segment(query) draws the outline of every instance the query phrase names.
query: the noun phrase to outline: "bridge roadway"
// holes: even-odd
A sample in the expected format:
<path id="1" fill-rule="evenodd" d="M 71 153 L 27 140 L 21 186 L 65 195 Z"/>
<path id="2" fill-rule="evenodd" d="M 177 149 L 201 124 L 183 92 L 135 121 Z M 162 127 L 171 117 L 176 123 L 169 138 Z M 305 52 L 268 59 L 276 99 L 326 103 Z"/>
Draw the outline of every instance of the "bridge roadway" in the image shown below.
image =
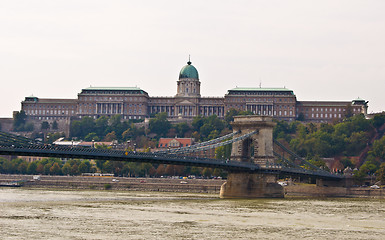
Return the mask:
<path id="1" fill-rule="evenodd" d="M 26 144 L 18 145 L 0 144 L 0 155 L 32 156 L 65 158 L 89 159 L 119 161 L 136 162 L 146 162 L 160 164 L 186 165 L 191 166 L 215 168 L 220 168 L 232 172 L 268 173 L 273 174 L 278 174 L 281 176 L 296 176 L 332 180 L 338 180 L 343 178 L 343 176 L 322 171 L 309 170 L 301 168 L 293 168 L 287 167 L 277 164 L 271 164 L 267 166 L 262 166 L 252 163 L 207 158 L 197 157 L 167 153 L 146 153 L 115 150 L 108 150 L 73 147 L 55 146 L 38 144 L 24 145 Z"/>

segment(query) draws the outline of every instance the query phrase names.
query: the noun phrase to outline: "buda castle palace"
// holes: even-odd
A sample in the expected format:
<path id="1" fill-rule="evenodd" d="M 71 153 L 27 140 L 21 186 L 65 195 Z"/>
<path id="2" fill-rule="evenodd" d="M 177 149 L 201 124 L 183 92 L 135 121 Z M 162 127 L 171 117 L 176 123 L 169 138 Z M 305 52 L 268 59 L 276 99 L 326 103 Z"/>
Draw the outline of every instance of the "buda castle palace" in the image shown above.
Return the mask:
<path id="1" fill-rule="evenodd" d="M 238 87 L 231 89 L 222 97 L 202 97 L 200 93 L 201 84 L 197 69 L 189 62 L 180 70 L 176 96 L 170 97 L 152 97 L 145 91 L 136 87 L 91 87 L 83 89 L 78 95 L 77 99 L 57 99 L 39 98 L 34 96 L 28 97 L 21 103 L 21 108 L 26 114 L 29 119 L 37 122 L 44 121 L 51 122 L 55 121 L 68 123 L 72 119 L 77 119 L 87 116 L 96 119 L 102 116 L 110 116 L 120 114 L 123 119 L 145 119 L 162 112 L 166 112 L 170 121 L 180 119 L 187 120 L 199 115 L 204 116 L 216 115 L 220 118 L 224 117 L 227 111 L 234 109 L 242 111 L 249 111 L 259 115 L 271 116 L 277 119 L 291 121 L 296 119 L 309 122 L 330 122 L 344 118 L 348 111 L 352 114 L 367 113 L 367 101 L 360 99 L 349 101 L 297 101 L 296 96 L 293 91 L 285 88 L 244 88 Z"/>

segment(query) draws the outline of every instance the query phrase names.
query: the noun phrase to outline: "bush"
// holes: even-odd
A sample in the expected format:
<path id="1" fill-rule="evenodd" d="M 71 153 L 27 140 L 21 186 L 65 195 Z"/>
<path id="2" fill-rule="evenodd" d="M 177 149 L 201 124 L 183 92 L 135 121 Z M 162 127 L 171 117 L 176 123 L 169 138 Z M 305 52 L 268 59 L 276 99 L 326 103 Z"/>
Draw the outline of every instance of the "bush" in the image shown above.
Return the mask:
<path id="1" fill-rule="evenodd" d="M 111 187 L 111 184 L 108 183 L 104 185 L 104 189 L 107 190 L 111 189 L 112 185 Z"/>

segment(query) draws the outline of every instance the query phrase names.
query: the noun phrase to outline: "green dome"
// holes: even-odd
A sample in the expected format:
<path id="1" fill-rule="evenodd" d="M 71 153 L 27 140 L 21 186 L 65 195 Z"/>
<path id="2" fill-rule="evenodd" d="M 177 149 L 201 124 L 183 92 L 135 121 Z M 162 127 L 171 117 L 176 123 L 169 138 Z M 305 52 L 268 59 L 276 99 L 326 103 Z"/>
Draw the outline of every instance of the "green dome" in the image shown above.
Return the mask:
<path id="1" fill-rule="evenodd" d="M 198 79 L 199 79 L 198 72 L 196 68 L 192 65 L 191 66 L 191 62 L 190 61 L 186 63 L 189 65 L 184 66 L 181 70 L 179 75 L 179 79 L 185 78 Z"/>

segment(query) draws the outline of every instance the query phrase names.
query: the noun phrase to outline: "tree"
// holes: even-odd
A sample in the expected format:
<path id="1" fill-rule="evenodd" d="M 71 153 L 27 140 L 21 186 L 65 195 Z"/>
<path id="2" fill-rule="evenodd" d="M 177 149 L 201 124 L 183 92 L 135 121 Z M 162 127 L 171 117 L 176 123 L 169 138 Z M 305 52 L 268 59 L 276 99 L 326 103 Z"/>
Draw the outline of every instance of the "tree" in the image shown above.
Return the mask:
<path id="1" fill-rule="evenodd" d="M 234 116 L 238 115 L 239 113 L 239 111 L 233 108 L 232 108 L 230 109 L 229 110 L 225 115 L 225 118 L 224 118 L 228 128 L 232 129 L 231 125 L 229 124 L 234 121 Z"/>
<path id="2" fill-rule="evenodd" d="M 122 171 L 124 166 L 124 163 L 120 161 L 113 161 L 112 164 L 113 172 L 115 176 L 119 176 L 122 175 Z"/>
<path id="3" fill-rule="evenodd" d="M 351 168 L 355 167 L 354 166 L 354 165 L 350 159 L 351 158 L 345 157 L 340 160 L 342 161 L 340 161 L 344 168 L 350 167 Z"/>
<path id="4" fill-rule="evenodd" d="M 374 161 L 372 160 L 367 160 L 359 169 L 359 170 L 354 172 L 354 177 L 358 180 L 363 180 L 363 178 L 369 175 L 372 175 L 377 171 L 378 167 Z"/>
<path id="5" fill-rule="evenodd" d="M 381 114 L 376 114 L 372 120 L 372 123 L 375 128 L 378 129 L 384 124 L 385 124 L 385 114 L 383 113 Z"/>
<path id="6" fill-rule="evenodd" d="M 51 129 L 50 128 L 50 124 L 46 121 L 45 121 L 41 123 L 41 130 L 43 131 Z"/>
<path id="7" fill-rule="evenodd" d="M 30 162 L 27 168 L 27 173 L 30 174 L 36 174 L 37 165 L 35 161 L 31 162 Z"/>
<path id="8" fill-rule="evenodd" d="M 95 125 L 95 131 L 98 137 L 101 139 L 105 136 L 108 130 L 108 118 L 105 116 L 103 116 L 97 119 L 96 118 Z"/>
<path id="9" fill-rule="evenodd" d="M 305 116 L 301 111 L 298 115 L 297 120 L 300 121 L 304 121 L 305 120 Z"/>
<path id="10" fill-rule="evenodd" d="M 92 117 L 84 117 L 79 121 L 72 121 L 71 124 L 70 129 L 70 133 L 71 137 L 76 137 L 83 138 L 88 134 L 95 131 L 95 123 Z"/>
<path id="11" fill-rule="evenodd" d="M 176 175 L 175 174 L 174 165 L 172 165 L 168 164 L 165 169 L 165 175 L 172 176 Z"/>
<path id="12" fill-rule="evenodd" d="M 187 132 L 191 131 L 191 129 L 189 125 L 185 122 L 183 122 L 176 125 L 176 127 L 177 131 L 179 136 L 183 137 L 187 137 L 185 136 Z M 190 134 L 191 136 L 191 133 Z"/>
<path id="13" fill-rule="evenodd" d="M 45 175 L 49 175 L 50 173 L 50 168 L 52 167 L 52 163 L 49 162 L 45 164 L 44 167 L 44 173 Z"/>
<path id="14" fill-rule="evenodd" d="M 79 165 L 79 172 L 82 173 L 86 173 L 91 171 L 91 164 L 89 160 L 83 160 Z"/>
<path id="15" fill-rule="evenodd" d="M 156 117 L 152 119 L 150 119 L 149 124 L 149 128 L 150 132 L 157 134 L 159 137 L 164 136 L 166 135 L 169 130 L 171 126 L 170 122 L 167 119 L 167 113 L 165 112 L 161 113 L 156 114 Z"/>
<path id="16" fill-rule="evenodd" d="M 107 141 L 112 142 L 110 141 L 117 140 L 116 134 L 115 131 L 113 131 L 109 133 L 105 136 L 104 140 Z"/>
<path id="17" fill-rule="evenodd" d="M 44 172 L 44 163 L 43 165 L 40 161 L 37 166 L 36 172 L 39 174 L 43 174 Z"/>
<path id="18" fill-rule="evenodd" d="M 62 174 L 61 169 L 58 163 L 56 162 L 55 162 L 50 169 L 50 173 L 53 175 L 60 175 Z"/>
<path id="19" fill-rule="evenodd" d="M 207 178 L 211 177 L 212 173 L 212 169 L 208 168 L 204 168 L 202 172 L 203 176 Z"/>
<path id="20" fill-rule="evenodd" d="M 95 141 L 99 141 L 100 139 L 95 132 L 90 132 L 92 133 L 87 134 L 84 139 L 86 141 L 90 141 L 94 140 Z"/>
<path id="21" fill-rule="evenodd" d="M 381 139 L 377 140 L 374 141 L 372 149 L 369 153 L 371 155 L 375 157 L 377 157 L 383 160 L 385 160 L 385 134 Z"/>
<path id="22" fill-rule="evenodd" d="M 159 177 L 165 175 L 165 169 L 164 164 L 159 164 L 159 165 L 156 170 L 156 175 Z"/>
<path id="23" fill-rule="evenodd" d="M 53 130 L 57 130 L 58 128 L 58 124 L 56 120 L 52 123 L 52 128 Z"/>
<path id="24" fill-rule="evenodd" d="M 71 175 L 78 175 L 79 173 L 79 168 L 77 164 L 75 162 L 71 167 L 71 172 L 70 170 Z"/>
<path id="25" fill-rule="evenodd" d="M 376 172 L 376 178 L 379 182 L 380 180 L 383 185 L 385 182 L 385 163 L 382 163 L 379 168 Z"/>
<path id="26" fill-rule="evenodd" d="M 69 175 L 71 172 L 71 166 L 68 162 L 64 164 L 62 168 L 62 173 L 65 175 Z"/>
<path id="27" fill-rule="evenodd" d="M 312 159 L 308 160 L 310 163 L 316 166 L 325 170 L 327 169 L 327 167 L 324 161 L 317 155 L 315 155 Z"/>
<path id="28" fill-rule="evenodd" d="M 17 168 L 19 174 L 25 174 L 27 173 L 28 163 L 24 161 L 20 163 Z"/>
<path id="29" fill-rule="evenodd" d="M 19 112 L 17 112 L 14 116 L 14 120 L 13 125 L 14 131 L 23 131 L 26 129 L 24 129 L 26 121 L 27 116 L 26 115 L 24 111 L 23 110 Z"/>
<path id="30" fill-rule="evenodd" d="M 103 173 L 113 173 L 113 165 L 111 161 L 107 161 L 103 163 L 103 170 L 102 168 Z"/>

